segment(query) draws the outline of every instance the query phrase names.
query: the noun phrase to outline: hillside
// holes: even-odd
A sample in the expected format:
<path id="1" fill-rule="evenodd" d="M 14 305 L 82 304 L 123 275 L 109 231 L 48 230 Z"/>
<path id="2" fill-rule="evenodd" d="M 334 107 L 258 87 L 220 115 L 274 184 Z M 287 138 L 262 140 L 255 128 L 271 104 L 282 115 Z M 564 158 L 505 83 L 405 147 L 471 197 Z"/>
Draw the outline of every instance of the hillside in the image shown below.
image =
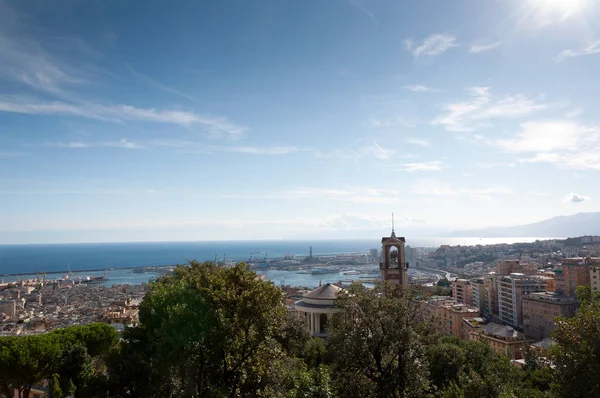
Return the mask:
<path id="1" fill-rule="evenodd" d="M 449 235 L 453 237 L 532 237 L 565 238 L 574 236 L 595 235 L 600 235 L 600 212 L 593 212 L 591 213 L 580 213 L 568 216 L 560 216 L 530 224 L 507 227 L 494 227 L 479 229 L 453 231 Z"/>

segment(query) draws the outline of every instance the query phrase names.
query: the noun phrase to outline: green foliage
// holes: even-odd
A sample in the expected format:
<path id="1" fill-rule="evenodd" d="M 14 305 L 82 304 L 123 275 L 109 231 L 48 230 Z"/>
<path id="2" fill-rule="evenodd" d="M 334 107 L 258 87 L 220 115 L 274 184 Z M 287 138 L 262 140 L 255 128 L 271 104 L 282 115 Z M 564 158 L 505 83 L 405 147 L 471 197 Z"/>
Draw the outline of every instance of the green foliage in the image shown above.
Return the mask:
<path id="1" fill-rule="evenodd" d="M 92 375 L 92 356 L 100 360 L 112 345 L 118 342 L 118 334 L 111 326 L 100 324 L 94 324 L 85 326 L 75 326 L 57 330 L 42 335 L 38 335 L 0 338 L 0 386 L 6 393 L 10 387 L 15 388 L 20 396 L 27 397 L 32 385 L 39 383 L 46 379 L 52 381 L 52 387 L 59 397 L 84 388 L 88 380 Z"/>
<path id="2" fill-rule="evenodd" d="M 387 284 L 379 284 L 373 289 L 368 289 L 360 284 L 356 283 L 338 297 L 337 304 L 341 311 L 334 315 L 327 348 L 334 354 L 332 366 L 334 382 L 340 395 L 346 397 L 373 396 L 420 396 L 428 388 L 425 365 L 425 342 L 429 334 L 425 325 L 419 322 L 417 317 L 419 306 L 413 295 L 413 291 L 402 290 Z"/>
<path id="3" fill-rule="evenodd" d="M 302 355 L 309 337 L 303 326 L 288 316 L 281 289 L 261 280 L 243 263 L 227 268 L 211 263 L 191 262 L 189 267 L 178 267 L 173 275 L 160 278 L 145 297 L 140 307 L 140 326 L 126 332 L 120 352 L 110 362 L 108 383 L 111 396 L 135 396 L 176 397 L 269 396 L 280 390 L 282 375 L 291 365 L 287 359 Z"/>
<path id="4" fill-rule="evenodd" d="M 559 397 L 593 397 L 600 396 L 600 350 L 600 305 L 597 299 L 591 293 L 588 287 L 578 287 L 577 292 L 578 296 L 582 301 L 582 305 L 579 311 L 574 317 L 567 319 L 560 317 L 556 319 L 557 328 L 553 331 L 553 338 L 556 343 L 550 350 L 552 355 L 551 357 L 555 367 L 555 377 L 552 388 Z"/>
<path id="5" fill-rule="evenodd" d="M 437 286 L 444 287 L 449 287 L 451 286 L 451 282 L 445 277 L 441 279 L 436 283 Z"/>

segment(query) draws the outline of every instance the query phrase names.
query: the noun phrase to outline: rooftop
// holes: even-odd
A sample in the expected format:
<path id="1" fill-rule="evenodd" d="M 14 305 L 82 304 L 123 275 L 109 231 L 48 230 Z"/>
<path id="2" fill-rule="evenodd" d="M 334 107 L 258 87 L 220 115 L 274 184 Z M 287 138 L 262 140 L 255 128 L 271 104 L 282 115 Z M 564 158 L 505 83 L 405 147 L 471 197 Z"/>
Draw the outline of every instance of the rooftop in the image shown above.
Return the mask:
<path id="1" fill-rule="evenodd" d="M 318 287 L 310 292 L 304 296 L 305 298 L 316 299 L 325 299 L 329 300 L 336 299 L 338 294 L 342 289 L 334 284 L 328 283 Z"/>

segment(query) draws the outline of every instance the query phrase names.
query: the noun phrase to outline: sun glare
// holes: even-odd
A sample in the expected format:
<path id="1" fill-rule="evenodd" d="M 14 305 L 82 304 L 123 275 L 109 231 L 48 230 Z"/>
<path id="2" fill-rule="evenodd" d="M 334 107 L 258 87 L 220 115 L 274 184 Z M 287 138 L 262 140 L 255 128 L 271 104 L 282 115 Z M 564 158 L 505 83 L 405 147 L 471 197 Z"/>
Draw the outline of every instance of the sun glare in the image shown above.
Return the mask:
<path id="1" fill-rule="evenodd" d="M 534 6 L 540 13 L 545 14 L 549 14 L 558 15 L 563 18 L 567 18 L 572 15 L 584 9 L 587 2 L 587 0 L 531 0 Z"/>

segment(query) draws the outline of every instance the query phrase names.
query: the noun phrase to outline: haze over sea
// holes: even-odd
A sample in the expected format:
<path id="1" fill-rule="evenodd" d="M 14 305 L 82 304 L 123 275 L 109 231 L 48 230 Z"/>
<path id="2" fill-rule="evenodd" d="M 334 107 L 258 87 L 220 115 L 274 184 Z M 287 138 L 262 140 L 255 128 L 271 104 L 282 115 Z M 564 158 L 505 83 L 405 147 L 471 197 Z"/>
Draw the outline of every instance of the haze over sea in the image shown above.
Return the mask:
<path id="1" fill-rule="evenodd" d="M 38 272 L 58 272 L 67 270 L 67 263 L 73 271 L 92 270 L 101 270 L 107 267 L 115 269 L 146 266 L 184 264 L 194 259 L 199 261 L 214 260 L 240 261 L 249 259 L 252 252 L 261 252 L 254 257 L 271 259 L 289 254 L 304 256 L 309 255 L 309 249 L 312 245 L 314 255 L 341 253 L 365 252 L 372 248 L 380 248 L 380 239 L 367 240 L 275 240 L 229 241 L 175 242 L 118 243 L 60 244 L 0 245 L 0 275 L 13 274 L 30 274 Z M 414 238 L 407 237 L 407 245 L 414 247 L 436 247 L 442 245 L 465 245 L 530 242 L 543 238 Z"/>

